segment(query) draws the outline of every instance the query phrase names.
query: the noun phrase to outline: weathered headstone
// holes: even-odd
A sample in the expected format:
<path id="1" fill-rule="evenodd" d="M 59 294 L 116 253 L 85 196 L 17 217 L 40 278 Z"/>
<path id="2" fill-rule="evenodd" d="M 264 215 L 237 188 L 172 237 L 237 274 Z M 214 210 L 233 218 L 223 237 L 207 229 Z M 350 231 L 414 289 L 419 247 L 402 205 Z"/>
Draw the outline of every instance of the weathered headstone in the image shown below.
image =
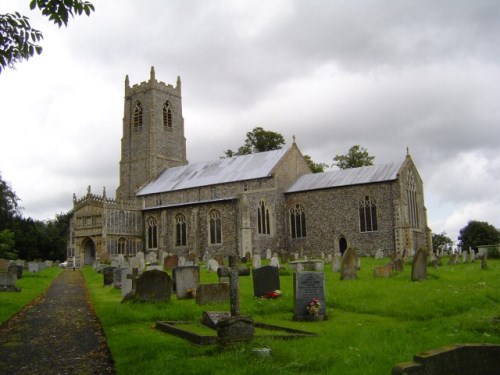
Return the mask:
<path id="1" fill-rule="evenodd" d="M 488 267 L 487 262 L 487 258 L 488 254 L 487 250 L 486 250 L 482 258 L 481 263 L 481 269 L 487 269 Z"/>
<path id="2" fill-rule="evenodd" d="M 170 300 L 172 292 L 172 286 L 173 282 L 169 275 L 166 272 L 155 270 L 143 272 L 136 282 L 136 289 L 135 298 L 140 301 L 149 302 L 162 302 Z"/>
<path id="3" fill-rule="evenodd" d="M 260 268 L 262 266 L 261 262 L 261 258 L 260 254 L 254 254 L 252 261 L 254 270 L 256 268 Z"/>
<path id="4" fill-rule="evenodd" d="M 212 284 L 199 284 L 196 290 L 196 303 L 199 305 L 214 303 L 222 303 L 229 302 L 229 283 L 214 283 Z"/>
<path id="5" fill-rule="evenodd" d="M 332 267 L 331 265 L 332 272 L 339 272 L 341 267 L 341 262 L 340 257 L 338 253 L 336 253 L 333 255 L 332 262 Z"/>
<path id="6" fill-rule="evenodd" d="M 121 289 L 122 271 L 122 269 L 118 267 L 113 270 L 113 287 L 117 289 Z"/>
<path id="7" fill-rule="evenodd" d="M 33 273 L 39 272 L 39 267 L 38 262 L 29 262 L 28 264 L 28 268 L 29 272 L 35 272 Z"/>
<path id="8" fill-rule="evenodd" d="M 10 272 L 12 272 L 16 274 L 17 280 L 21 279 L 23 275 L 23 266 L 14 263 L 9 265 L 8 270 Z"/>
<path id="9" fill-rule="evenodd" d="M 179 267 L 175 268 L 175 277 L 176 291 L 177 299 L 184 299 L 191 298 L 195 297 L 196 291 L 198 286 L 200 282 L 200 271 L 198 266 L 187 266 L 183 267 Z"/>
<path id="10" fill-rule="evenodd" d="M 14 272 L 4 271 L 0 271 L 0 292 L 19 292 L 22 290 L 16 286 L 17 277 L 15 273 Z"/>
<path id="11" fill-rule="evenodd" d="M 475 260 L 475 251 L 471 249 L 470 252 L 470 261 L 472 264 Z"/>
<path id="12" fill-rule="evenodd" d="M 267 249 L 266 252 L 266 259 L 270 260 L 272 257 L 272 253 L 271 249 Z"/>
<path id="13" fill-rule="evenodd" d="M 467 261 L 467 251 L 462 251 L 462 263 L 466 263 Z"/>
<path id="14" fill-rule="evenodd" d="M 136 268 L 141 271 L 143 270 L 140 267 L 140 260 L 136 257 L 130 257 L 129 259 L 130 269 L 132 269 Z"/>
<path id="15" fill-rule="evenodd" d="M 137 252 L 136 255 L 136 257 L 139 261 L 139 271 L 140 271 L 144 270 L 145 266 L 145 260 L 144 253 L 142 252 Z"/>
<path id="16" fill-rule="evenodd" d="M 358 264 L 359 259 L 357 254 L 356 249 L 349 247 L 344 253 L 342 257 L 341 269 L 340 272 L 341 273 L 340 280 L 349 280 L 357 278 Z"/>
<path id="17" fill-rule="evenodd" d="M 324 272 L 307 272 L 293 273 L 294 293 L 294 311 L 293 320 L 300 321 L 314 321 L 323 320 L 327 318 L 326 309 L 325 281 Z"/>
<path id="18" fill-rule="evenodd" d="M 182 267 L 186 266 L 186 258 L 183 256 L 179 256 L 178 259 L 178 267 Z"/>
<path id="19" fill-rule="evenodd" d="M 421 281 L 427 279 L 427 252 L 423 249 L 418 249 L 413 259 L 412 264 L 412 268 L 411 281 Z"/>
<path id="20" fill-rule="evenodd" d="M 253 277 L 254 296 L 259 297 L 265 296 L 270 292 L 281 289 L 280 288 L 279 269 L 275 267 L 271 266 L 264 266 L 257 269 L 254 269 L 252 273 Z"/>
<path id="21" fill-rule="evenodd" d="M 278 257 L 272 257 L 270 261 L 270 264 L 271 266 L 279 268 L 280 266 Z"/>
<path id="22" fill-rule="evenodd" d="M 378 249 L 375 254 L 375 259 L 382 259 L 383 257 L 383 253 L 382 249 Z"/>
<path id="23" fill-rule="evenodd" d="M 208 271 L 211 272 L 217 272 L 217 270 L 219 267 L 219 263 L 214 259 L 209 259 L 207 263 Z"/>
<path id="24" fill-rule="evenodd" d="M 129 276 L 132 275 L 132 270 L 127 268 L 125 269 L 121 269 L 121 292 L 122 298 L 123 298 L 132 291 L 133 287 L 132 278 Z"/>
<path id="25" fill-rule="evenodd" d="M 157 262 L 157 256 L 156 252 L 152 251 L 145 255 L 145 259 L 146 263 L 152 264 Z"/>
<path id="26" fill-rule="evenodd" d="M 104 286 L 113 284 L 113 276 L 115 268 L 116 267 L 107 267 L 103 268 L 103 284 Z"/>
<path id="27" fill-rule="evenodd" d="M 174 255 L 170 255 L 165 257 L 164 260 L 164 270 L 169 270 L 175 268 L 179 266 L 179 258 L 175 253 Z"/>
<path id="28" fill-rule="evenodd" d="M 392 266 L 390 265 L 386 265 L 384 266 L 378 266 L 374 268 L 374 276 L 376 277 L 383 278 L 387 278 L 391 276 L 392 270 Z"/>
<path id="29" fill-rule="evenodd" d="M 4 271 L 4 272 L 8 271 L 9 263 L 8 259 L 0 258 L 0 272 Z"/>

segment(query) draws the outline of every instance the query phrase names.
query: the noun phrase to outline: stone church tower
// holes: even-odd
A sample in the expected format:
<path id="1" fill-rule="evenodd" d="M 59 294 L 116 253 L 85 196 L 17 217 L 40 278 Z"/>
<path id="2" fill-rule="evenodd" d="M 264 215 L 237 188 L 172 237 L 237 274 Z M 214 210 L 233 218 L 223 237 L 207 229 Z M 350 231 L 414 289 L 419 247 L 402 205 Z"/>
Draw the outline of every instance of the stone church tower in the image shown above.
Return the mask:
<path id="1" fill-rule="evenodd" d="M 161 172 L 168 168 L 187 164 L 186 153 L 186 140 L 184 134 L 184 121 L 182 113 L 181 82 L 179 76 L 175 87 L 156 81 L 154 67 L 151 67 L 150 80 L 130 87 L 127 75 L 125 81 L 125 92 L 123 126 L 123 135 L 121 141 L 120 184 L 116 191 L 116 199 L 125 201 L 134 200 L 136 191 L 145 184 L 156 179 Z"/>

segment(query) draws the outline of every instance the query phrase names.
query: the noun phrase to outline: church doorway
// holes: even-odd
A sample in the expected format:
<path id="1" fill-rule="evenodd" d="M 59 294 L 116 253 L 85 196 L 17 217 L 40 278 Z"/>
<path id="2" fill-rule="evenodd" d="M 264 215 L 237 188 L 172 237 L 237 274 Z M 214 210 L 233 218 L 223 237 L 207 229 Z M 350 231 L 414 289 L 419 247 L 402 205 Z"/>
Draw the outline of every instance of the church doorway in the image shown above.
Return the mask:
<path id="1" fill-rule="evenodd" d="M 347 239 L 346 241 L 345 237 L 341 236 L 339 239 L 339 249 L 342 256 L 347 248 Z"/>
<path id="2" fill-rule="evenodd" d="M 93 239 L 89 237 L 86 237 L 83 243 L 84 261 L 83 265 L 92 265 L 95 260 L 96 257 L 95 244 Z"/>

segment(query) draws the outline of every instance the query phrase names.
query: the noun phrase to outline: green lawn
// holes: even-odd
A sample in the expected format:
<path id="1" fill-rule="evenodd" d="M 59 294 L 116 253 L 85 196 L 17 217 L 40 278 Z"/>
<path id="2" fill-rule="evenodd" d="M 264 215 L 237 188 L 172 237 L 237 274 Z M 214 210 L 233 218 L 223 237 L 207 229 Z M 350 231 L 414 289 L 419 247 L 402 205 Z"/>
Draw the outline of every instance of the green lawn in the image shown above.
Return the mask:
<path id="1" fill-rule="evenodd" d="M 23 273 L 23 277 L 16 282 L 17 287 L 21 287 L 21 292 L 4 292 L 0 293 L 0 324 L 4 322 L 30 302 L 47 290 L 55 277 L 59 275 L 63 270 L 58 267 L 51 267 L 37 273 L 30 273 L 25 269 Z"/>
<path id="2" fill-rule="evenodd" d="M 388 259 L 363 258 L 358 280 L 340 282 L 338 274 L 326 269 L 328 320 L 314 323 L 293 322 L 293 279 L 291 274 L 281 276 L 282 297 L 275 300 L 254 299 L 251 277 L 240 277 L 241 313 L 251 316 L 257 321 L 318 333 L 318 336 L 291 340 L 281 340 L 265 337 L 223 351 L 214 346 L 202 347 L 154 329 L 156 320 L 200 320 L 203 310 L 229 310 L 227 305 L 197 306 L 193 300 L 176 300 L 175 295 L 169 303 L 157 304 L 122 304 L 120 291 L 103 285 L 103 276 L 87 267 L 84 272 L 96 311 L 103 324 L 109 345 L 119 374 L 257 374 L 261 373 L 286 374 L 390 374 L 394 363 L 410 361 L 415 353 L 454 343 L 500 342 L 500 260 L 488 260 L 488 270 L 480 270 L 480 262 L 449 266 L 445 258 L 441 268 L 428 270 L 428 279 L 423 282 L 410 282 L 411 266 L 407 265 L 404 272 L 387 279 L 377 279 L 372 276 L 374 266 L 386 263 Z M 251 349 L 265 346 L 271 348 L 272 356 L 264 358 L 255 356 Z M 217 282 L 217 276 L 202 269 L 202 282 Z"/>

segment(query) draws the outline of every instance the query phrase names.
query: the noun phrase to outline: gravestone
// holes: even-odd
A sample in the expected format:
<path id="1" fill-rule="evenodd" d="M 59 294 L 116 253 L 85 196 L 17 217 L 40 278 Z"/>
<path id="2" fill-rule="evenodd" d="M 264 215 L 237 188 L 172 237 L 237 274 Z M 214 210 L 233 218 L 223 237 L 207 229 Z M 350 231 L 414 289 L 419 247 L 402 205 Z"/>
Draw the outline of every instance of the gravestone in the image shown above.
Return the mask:
<path id="1" fill-rule="evenodd" d="M 328 255 L 327 253 L 327 262 L 330 263 L 332 262 L 333 256 L 330 252 Z"/>
<path id="2" fill-rule="evenodd" d="M 45 263 L 45 267 L 49 268 L 53 266 L 53 261 L 49 260 L 47 260 L 43 263 Z"/>
<path id="3" fill-rule="evenodd" d="M 126 280 L 124 285 L 122 282 L 122 295 L 123 299 L 122 302 L 133 300 L 135 297 L 136 288 L 137 280 L 138 279 L 140 275 L 137 268 L 133 268 L 131 272 L 126 275 Z M 127 293 L 123 293 L 125 287 L 125 292 Z"/>
<path id="4" fill-rule="evenodd" d="M 270 261 L 270 264 L 271 266 L 279 268 L 280 266 L 278 257 L 272 257 Z"/>
<path id="5" fill-rule="evenodd" d="M 264 266 L 257 269 L 254 269 L 252 273 L 253 277 L 254 297 L 261 297 L 266 295 L 270 292 L 281 289 L 280 288 L 279 269 L 275 267 L 271 266 Z"/>
<path id="6" fill-rule="evenodd" d="M 116 267 L 104 267 L 103 270 L 103 284 L 104 286 L 113 284 L 113 276 L 115 268 Z"/>
<path id="7" fill-rule="evenodd" d="M 475 260 L 475 251 L 471 249 L 470 252 L 470 261 L 472 264 Z"/>
<path id="8" fill-rule="evenodd" d="M 390 265 L 387 265 L 383 266 L 378 266 L 374 268 L 374 277 L 385 278 L 387 278 L 391 276 L 392 270 L 392 266 Z"/>
<path id="9" fill-rule="evenodd" d="M 403 272 L 404 264 L 404 260 L 398 257 L 387 264 L 390 265 L 391 265 L 394 271 L 399 272 Z"/>
<path id="10" fill-rule="evenodd" d="M 158 262 L 157 261 L 157 256 L 156 252 L 152 251 L 145 255 L 145 262 L 150 264 Z"/>
<path id="11" fill-rule="evenodd" d="M 119 267 L 113 270 L 113 287 L 117 289 L 121 289 L 121 285 L 122 275 L 121 270 L 123 270 Z"/>
<path id="12" fill-rule="evenodd" d="M 177 299 L 186 299 L 195 297 L 196 291 L 198 286 L 200 282 L 200 271 L 198 266 L 186 266 L 184 267 L 179 267 L 175 268 L 175 279 L 176 291 Z"/>
<path id="13" fill-rule="evenodd" d="M 142 252 L 138 252 L 136 255 L 136 257 L 139 261 L 139 269 L 140 271 L 144 270 L 145 266 L 145 262 L 144 253 Z"/>
<path id="14" fill-rule="evenodd" d="M 130 269 L 132 269 L 136 268 L 142 272 L 142 269 L 140 267 L 140 260 L 136 257 L 130 257 L 129 259 Z"/>
<path id="15" fill-rule="evenodd" d="M 8 271 L 16 274 L 17 280 L 21 279 L 23 275 L 23 266 L 16 264 L 10 264 L 8 268 Z M 1 269 L 0 271 L 1 273 Z"/>
<path id="16" fill-rule="evenodd" d="M 256 268 L 260 268 L 262 264 L 261 263 L 261 258 L 260 254 L 255 254 L 253 257 L 252 261 L 254 270 Z"/>
<path id="17" fill-rule="evenodd" d="M 421 281 L 427 279 L 427 255 L 426 251 L 422 249 L 418 249 L 413 259 L 412 264 L 412 268 L 411 281 Z"/>
<path id="18" fill-rule="evenodd" d="M 145 302 L 162 302 L 169 301 L 171 297 L 173 282 L 169 275 L 165 272 L 157 270 L 143 272 L 136 281 L 136 288 L 135 299 Z"/>
<path id="19" fill-rule="evenodd" d="M 383 257 L 383 253 L 382 249 L 378 249 L 375 254 L 375 259 L 382 259 Z"/>
<path id="20" fill-rule="evenodd" d="M 214 303 L 225 303 L 229 302 L 229 283 L 214 283 L 210 284 L 199 284 L 196 290 L 196 302 L 198 305 L 202 305 Z"/>
<path id="21" fill-rule="evenodd" d="M 487 261 L 487 257 L 488 253 L 487 250 L 486 250 L 482 258 L 481 263 L 481 269 L 486 269 L 488 268 Z"/>
<path id="22" fill-rule="evenodd" d="M 267 249 L 266 254 L 266 259 L 270 260 L 272 257 L 272 253 L 270 249 Z"/>
<path id="23" fill-rule="evenodd" d="M 164 263 L 164 270 L 169 270 L 175 268 L 179 266 L 179 258 L 175 253 L 174 255 L 170 255 L 165 257 L 164 260 L 163 265 Z"/>
<path id="24" fill-rule="evenodd" d="M 110 265 L 111 267 L 115 268 L 119 268 L 120 266 L 120 264 L 118 260 L 116 259 L 112 259 Z"/>
<path id="25" fill-rule="evenodd" d="M 178 259 L 178 267 L 183 267 L 187 265 L 186 258 L 183 256 L 179 256 Z"/>
<path id="26" fill-rule="evenodd" d="M 293 275 L 294 293 L 294 311 L 293 320 L 298 321 L 316 321 L 327 319 L 326 308 L 325 281 L 325 276 L 323 272 L 314 272 L 304 271 L 306 272 L 294 273 Z"/>
<path id="27" fill-rule="evenodd" d="M 214 259 L 209 259 L 207 263 L 207 267 L 209 272 L 217 272 L 217 270 L 219 267 L 219 263 Z"/>
<path id="28" fill-rule="evenodd" d="M 29 262 L 28 264 L 28 268 L 29 272 L 36 272 L 34 273 L 39 272 L 39 266 L 37 262 Z"/>
<path id="29" fill-rule="evenodd" d="M 132 291 L 133 287 L 132 282 L 130 275 L 132 275 L 132 270 L 127 268 L 125 269 L 121 269 L 121 292 L 122 298 L 123 298 Z"/>
<path id="30" fill-rule="evenodd" d="M 14 272 L 4 271 L 0 271 L 0 292 L 19 292 L 22 290 L 16 286 L 17 277 L 15 273 Z"/>
<path id="31" fill-rule="evenodd" d="M 340 257 L 338 253 L 335 253 L 332 259 L 332 267 L 331 265 L 332 272 L 340 272 L 341 264 Z"/>
<path id="32" fill-rule="evenodd" d="M 0 258 L 0 272 L 4 271 L 4 272 L 8 271 L 9 263 L 8 259 Z"/>
<path id="33" fill-rule="evenodd" d="M 342 257 L 341 269 L 340 272 L 341 273 L 340 280 L 349 280 L 357 278 L 357 274 L 359 261 L 356 249 L 349 247 L 344 253 Z"/>

